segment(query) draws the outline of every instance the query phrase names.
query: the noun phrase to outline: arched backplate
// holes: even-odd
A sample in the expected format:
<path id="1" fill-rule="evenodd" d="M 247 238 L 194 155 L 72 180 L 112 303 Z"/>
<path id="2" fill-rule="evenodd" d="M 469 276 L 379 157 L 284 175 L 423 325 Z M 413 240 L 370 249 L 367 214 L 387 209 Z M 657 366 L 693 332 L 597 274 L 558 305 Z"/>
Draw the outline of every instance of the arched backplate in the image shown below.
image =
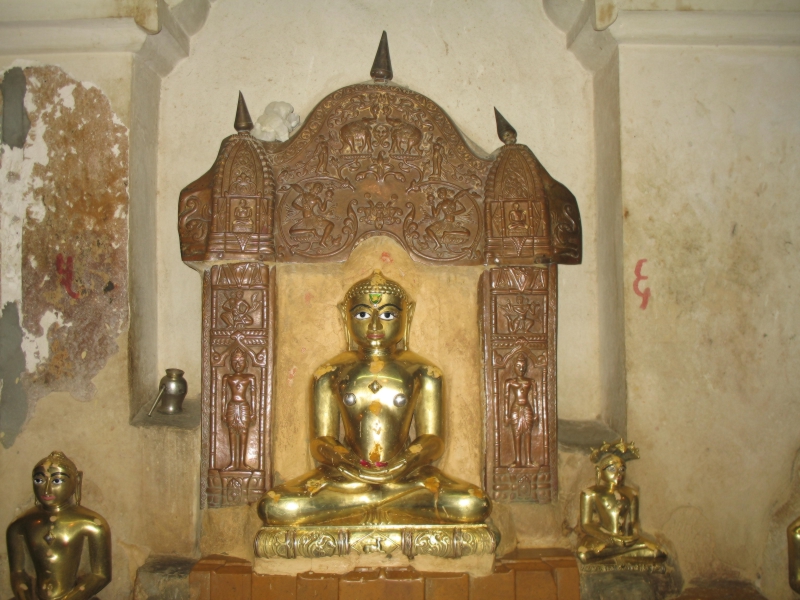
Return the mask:
<path id="1" fill-rule="evenodd" d="M 395 238 L 415 260 L 432 263 L 481 264 L 483 260 L 483 185 L 492 162 L 472 152 L 443 110 L 423 95 L 394 85 L 373 83 L 345 87 L 327 97 L 313 110 L 299 134 L 270 156 L 276 174 L 277 192 L 275 233 L 278 262 L 344 261 L 359 241 L 372 235 L 385 234 Z"/>

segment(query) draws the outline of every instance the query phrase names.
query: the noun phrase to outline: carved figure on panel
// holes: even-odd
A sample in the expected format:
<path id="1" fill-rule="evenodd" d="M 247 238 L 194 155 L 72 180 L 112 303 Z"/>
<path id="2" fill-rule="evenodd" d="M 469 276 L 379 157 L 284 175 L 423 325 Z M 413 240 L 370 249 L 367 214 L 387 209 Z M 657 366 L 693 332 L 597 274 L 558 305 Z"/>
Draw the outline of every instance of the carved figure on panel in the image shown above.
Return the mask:
<path id="1" fill-rule="evenodd" d="M 626 444 L 621 438 L 616 444 L 605 443 L 591 453 L 590 458 L 596 469 L 596 484 L 582 491 L 580 502 L 580 530 L 582 534 L 578 543 L 578 558 L 584 563 L 610 563 L 615 564 L 653 562 L 664 562 L 668 556 L 654 539 L 641 531 L 639 519 L 639 493 L 633 488 L 625 485 L 626 462 L 639 458 L 639 450 L 631 443 Z"/>
<path id="2" fill-rule="evenodd" d="M 343 145 L 342 151 L 354 154 L 372 154 L 372 130 L 371 123 L 375 119 L 365 119 L 358 121 L 354 121 L 343 126 L 340 131 L 340 138 Z"/>
<path id="3" fill-rule="evenodd" d="M 317 160 L 316 173 L 318 174 L 327 175 L 328 173 L 329 148 L 328 143 L 324 136 L 319 136 L 319 141 L 315 152 L 315 156 Z"/>
<path id="4" fill-rule="evenodd" d="M 408 335 L 415 304 L 401 286 L 378 272 L 352 286 L 339 307 L 346 324 L 347 350 L 323 365 L 314 373 L 311 453 L 320 465 L 314 470 L 270 490 L 259 503 L 259 514 L 267 526 L 289 526 L 327 524 L 400 524 L 481 523 L 490 513 L 490 504 L 481 488 L 445 474 L 431 464 L 445 451 L 442 435 L 442 373 L 437 367 L 408 349 Z M 415 425 L 416 439 L 409 438 L 412 418 Z M 339 440 L 340 424 L 344 432 L 344 440 Z"/>
<path id="5" fill-rule="evenodd" d="M 535 328 L 540 329 L 542 322 L 542 306 L 533 300 L 527 300 L 524 295 L 517 295 L 513 301 L 509 301 L 503 304 L 503 308 L 507 322 L 509 332 L 514 333 L 529 333 Z"/>
<path id="6" fill-rule="evenodd" d="M 528 223 L 527 212 L 521 209 L 519 203 L 515 202 L 512 205 L 512 209 L 509 213 L 509 235 L 525 235 L 527 232 Z"/>
<path id="7" fill-rule="evenodd" d="M 290 188 L 297 192 L 297 196 L 292 202 L 292 206 L 300 212 L 301 216 L 289 229 L 290 236 L 296 241 L 312 243 L 316 243 L 327 249 L 329 239 L 334 226 L 333 222 L 327 218 L 329 209 L 333 208 L 329 203 L 329 197 L 323 199 L 319 196 L 323 191 L 324 187 L 320 182 L 314 182 L 304 189 L 298 184 L 289 184 Z"/>
<path id="8" fill-rule="evenodd" d="M 18 517 L 9 526 L 6 533 L 11 586 L 15 600 L 54 600 L 59 599 L 90 600 L 111 581 L 111 533 L 108 523 L 101 515 L 80 505 L 82 474 L 71 460 L 61 452 L 56 451 L 40 461 L 33 469 L 32 479 L 36 505 Z M 84 543 L 88 546 L 90 572 L 79 574 Z M 35 573 L 35 580 L 24 570 L 28 561 L 32 562 Z"/>
<path id="9" fill-rule="evenodd" d="M 253 310 L 258 310 L 260 304 L 257 300 L 252 307 L 244 298 L 244 291 L 240 290 L 230 292 L 227 298 L 223 303 L 221 307 L 220 319 L 230 328 L 235 328 L 246 327 L 252 325 L 254 321 L 250 314 Z"/>
<path id="10" fill-rule="evenodd" d="M 232 227 L 232 231 L 236 233 L 239 232 L 249 233 L 254 231 L 253 209 L 249 206 L 246 198 L 243 198 L 234 211 Z"/>
<path id="11" fill-rule="evenodd" d="M 386 119 L 392 126 L 391 135 L 392 141 L 391 152 L 399 154 L 414 154 L 422 141 L 422 133 L 420 129 L 410 124 L 398 119 Z"/>
<path id="12" fill-rule="evenodd" d="M 437 138 L 432 142 L 431 159 L 431 167 L 432 167 L 430 179 L 442 179 L 442 165 L 444 157 L 444 147 L 442 138 Z"/>
<path id="13" fill-rule="evenodd" d="M 428 196 L 428 200 L 431 210 L 433 221 L 425 230 L 436 249 L 440 248 L 444 245 L 463 244 L 470 238 L 470 231 L 459 222 L 457 217 L 468 211 L 459 200 L 459 196 L 468 193 L 463 190 L 452 196 L 446 188 L 442 187 L 437 190 L 438 203 L 432 196 Z"/>
<path id="14" fill-rule="evenodd" d="M 515 377 L 506 380 L 504 388 L 506 401 L 505 412 L 505 423 L 512 428 L 514 440 L 514 460 L 509 466 L 513 467 L 522 466 L 538 467 L 538 465 L 532 456 L 531 441 L 531 432 L 538 417 L 535 408 L 538 395 L 538 382 L 525 377 L 528 364 L 528 360 L 524 354 L 520 353 L 514 362 Z M 533 403 L 529 398 L 533 395 Z"/>
<path id="15" fill-rule="evenodd" d="M 256 384 L 254 375 L 244 372 L 247 366 L 247 358 L 240 348 L 236 348 L 231 355 L 230 362 L 233 373 L 224 375 L 222 379 L 223 387 L 227 386 L 229 398 L 225 411 L 225 421 L 229 431 L 230 450 L 231 458 L 230 463 L 224 470 L 243 470 L 252 469 L 245 462 L 249 431 L 254 410 L 247 398 L 248 392 L 253 399 L 253 389 Z"/>

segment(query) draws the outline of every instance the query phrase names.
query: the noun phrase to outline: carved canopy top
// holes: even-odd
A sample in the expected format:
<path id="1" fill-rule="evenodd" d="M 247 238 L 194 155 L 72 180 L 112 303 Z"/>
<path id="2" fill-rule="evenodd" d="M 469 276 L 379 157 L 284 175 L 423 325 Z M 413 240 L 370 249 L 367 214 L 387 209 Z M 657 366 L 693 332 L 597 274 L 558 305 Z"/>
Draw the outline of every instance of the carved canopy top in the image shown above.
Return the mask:
<path id="1" fill-rule="evenodd" d="M 515 144 L 516 133 L 498 113 L 498 132 L 505 145 L 490 157 L 471 147 L 444 111 L 426 96 L 388 82 L 388 77 L 339 89 L 317 104 L 297 133 L 285 143 L 260 142 L 249 134 L 252 124 L 241 94 L 236 123 L 238 133 L 225 139 L 212 169 L 181 192 L 179 207 L 179 229 L 182 257 L 187 263 L 240 259 L 285 262 L 345 261 L 359 241 L 375 235 L 388 235 L 402 245 L 415 260 L 437 264 L 575 264 L 581 261 L 582 249 L 580 217 L 576 200 L 566 187 L 553 179 L 526 146 Z"/>

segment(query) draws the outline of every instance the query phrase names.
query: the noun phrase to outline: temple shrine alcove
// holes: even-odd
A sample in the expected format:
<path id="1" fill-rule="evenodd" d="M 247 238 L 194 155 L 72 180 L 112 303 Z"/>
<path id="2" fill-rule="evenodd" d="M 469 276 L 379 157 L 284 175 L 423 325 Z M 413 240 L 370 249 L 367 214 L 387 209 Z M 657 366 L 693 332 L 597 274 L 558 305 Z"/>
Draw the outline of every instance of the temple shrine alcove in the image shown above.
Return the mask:
<path id="1" fill-rule="evenodd" d="M 303 440 L 291 448 L 308 455 L 308 383 L 293 380 L 297 360 L 315 361 L 341 350 L 341 324 L 335 307 L 351 284 L 379 266 L 410 290 L 419 307 L 411 338 L 415 350 L 422 340 L 438 340 L 441 325 L 450 340 L 437 351 L 424 350 L 445 372 L 447 407 L 445 445 L 481 455 L 481 485 L 494 503 L 551 503 L 558 493 L 556 345 L 558 314 L 558 264 L 580 264 L 583 246 L 577 201 L 566 187 L 551 177 L 526 145 L 516 144 L 516 130 L 495 110 L 495 123 L 502 146 L 488 155 L 467 140 L 443 110 L 429 98 L 391 82 L 392 74 L 385 37 L 372 68 L 372 82 L 344 87 L 323 98 L 288 142 L 263 142 L 250 135 L 254 125 L 240 93 L 234 126 L 237 132 L 224 140 L 212 169 L 181 192 L 178 221 L 182 260 L 203 274 L 201 505 L 212 508 L 254 503 L 281 482 L 300 474 L 274 462 L 274 445 Z M 285 373 L 304 401 L 290 405 L 275 394 L 277 373 Z M 294 275 L 314 265 L 313 283 L 294 291 Z M 448 379 L 448 364 L 467 361 L 468 378 Z M 278 287 L 289 286 L 296 301 L 279 303 Z M 464 323 L 478 323 L 473 335 L 459 335 Z M 458 418 L 471 420 L 467 428 L 451 427 Z"/>

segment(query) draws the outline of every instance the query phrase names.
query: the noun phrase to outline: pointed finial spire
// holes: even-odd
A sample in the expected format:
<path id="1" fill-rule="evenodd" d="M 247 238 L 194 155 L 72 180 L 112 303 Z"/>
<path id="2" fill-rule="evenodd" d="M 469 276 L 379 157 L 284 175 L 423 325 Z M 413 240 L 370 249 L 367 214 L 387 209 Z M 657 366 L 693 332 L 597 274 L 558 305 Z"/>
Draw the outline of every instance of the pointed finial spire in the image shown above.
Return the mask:
<path id="1" fill-rule="evenodd" d="M 505 145 L 515 144 L 517 139 L 517 132 L 496 108 L 494 108 L 495 118 L 496 116 L 497 132 L 498 136 Z"/>
<path id="2" fill-rule="evenodd" d="M 239 95 L 234 127 L 237 132 L 246 131 L 251 131 L 254 127 L 254 125 L 251 118 L 242 93 L 240 90 Z"/>
<path id="3" fill-rule="evenodd" d="M 379 45 L 370 73 L 371 77 L 376 80 L 384 80 L 388 81 L 393 78 L 393 74 L 388 44 L 388 39 L 386 31 L 383 31 Z"/>

